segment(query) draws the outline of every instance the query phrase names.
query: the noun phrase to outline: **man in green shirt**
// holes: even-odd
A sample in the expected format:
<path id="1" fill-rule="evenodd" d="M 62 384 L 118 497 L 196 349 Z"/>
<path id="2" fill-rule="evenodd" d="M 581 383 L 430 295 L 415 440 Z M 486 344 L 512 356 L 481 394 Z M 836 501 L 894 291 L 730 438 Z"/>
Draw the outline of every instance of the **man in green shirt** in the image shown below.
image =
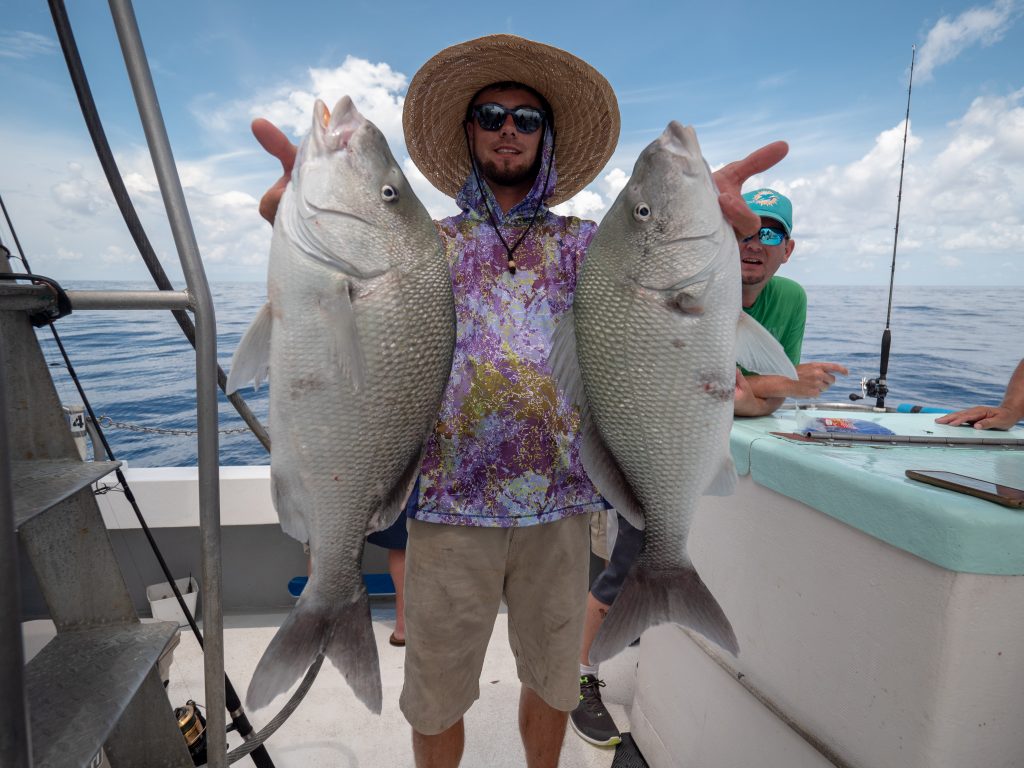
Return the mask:
<path id="1" fill-rule="evenodd" d="M 820 362 L 799 363 L 805 325 L 807 300 L 803 288 L 794 281 L 774 275 L 789 259 L 796 245 L 791 236 L 793 216 L 791 200 L 772 189 L 762 188 L 743 195 L 749 207 L 761 216 L 762 227 L 758 234 L 740 240 L 743 309 L 779 340 L 797 370 L 798 380 L 775 375 L 760 375 L 744 370 L 737 377 L 735 412 L 736 416 L 760 416 L 772 414 L 789 397 L 811 398 L 820 396 L 834 383 L 836 373 L 846 374 L 848 369 L 836 363 Z"/>

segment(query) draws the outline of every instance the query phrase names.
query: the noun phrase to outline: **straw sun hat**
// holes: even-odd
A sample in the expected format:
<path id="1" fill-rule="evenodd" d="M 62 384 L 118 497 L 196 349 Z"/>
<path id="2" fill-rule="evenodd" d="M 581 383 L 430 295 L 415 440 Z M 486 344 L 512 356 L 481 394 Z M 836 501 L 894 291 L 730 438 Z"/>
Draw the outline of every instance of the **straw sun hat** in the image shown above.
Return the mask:
<path id="1" fill-rule="evenodd" d="M 414 76 L 406 95 L 403 117 L 405 139 L 411 158 L 419 169 L 438 189 L 455 198 L 471 171 L 462 125 L 470 100 L 479 90 L 495 82 L 514 81 L 530 86 L 545 97 L 551 105 L 555 119 L 557 186 L 547 202 L 551 206 L 570 198 L 592 181 L 611 157 L 618 140 L 620 121 L 616 97 L 607 80 L 592 66 L 565 51 L 513 35 L 499 34 L 471 40 L 446 48 L 427 61 Z"/>

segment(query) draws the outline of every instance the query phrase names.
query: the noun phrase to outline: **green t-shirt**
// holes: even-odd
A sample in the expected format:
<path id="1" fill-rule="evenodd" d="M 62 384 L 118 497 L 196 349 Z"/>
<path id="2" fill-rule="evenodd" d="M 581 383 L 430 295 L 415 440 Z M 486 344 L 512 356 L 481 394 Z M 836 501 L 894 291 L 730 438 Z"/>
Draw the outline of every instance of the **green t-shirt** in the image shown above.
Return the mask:
<path id="1" fill-rule="evenodd" d="M 744 311 L 756 320 L 779 341 L 794 366 L 799 364 L 805 327 L 807 300 L 805 291 L 798 283 L 785 277 L 773 276 L 750 308 L 744 307 Z M 740 367 L 744 374 L 751 373 Z"/>

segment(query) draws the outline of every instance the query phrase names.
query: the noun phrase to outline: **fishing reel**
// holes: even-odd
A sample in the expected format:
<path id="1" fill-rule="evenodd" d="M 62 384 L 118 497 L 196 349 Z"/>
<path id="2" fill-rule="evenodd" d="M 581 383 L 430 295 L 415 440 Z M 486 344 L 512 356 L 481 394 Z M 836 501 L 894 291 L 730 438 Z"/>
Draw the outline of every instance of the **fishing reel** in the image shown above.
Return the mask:
<path id="1" fill-rule="evenodd" d="M 185 705 L 174 709 L 174 714 L 187 746 L 194 765 L 204 765 L 207 761 L 207 744 L 206 721 L 196 704 L 193 700 L 188 700 Z"/>
<path id="2" fill-rule="evenodd" d="M 851 393 L 848 398 L 852 401 L 856 401 L 869 397 L 884 401 L 884 399 L 888 393 L 888 387 L 885 379 L 881 378 L 870 379 L 864 376 L 860 381 L 861 389 L 861 394 Z"/>

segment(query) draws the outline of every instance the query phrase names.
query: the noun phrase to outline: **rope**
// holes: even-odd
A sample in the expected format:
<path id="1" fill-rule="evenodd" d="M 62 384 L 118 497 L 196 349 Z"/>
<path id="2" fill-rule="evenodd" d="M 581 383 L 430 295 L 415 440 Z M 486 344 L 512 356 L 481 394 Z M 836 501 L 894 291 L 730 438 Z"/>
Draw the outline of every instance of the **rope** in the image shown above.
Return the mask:
<path id="1" fill-rule="evenodd" d="M 301 684 L 284 708 L 261 730 L 254 736 L 247 740 L 240 746 L 228 753 L 227 758 L 229 764 L 233 763 L 247 755 L 262 745 L 286 720 L 303 699 L 314 681 L 323 663 L 324 657 L 320 653 L 308 670 Z"/>
<path id="2" fill-rule="evenodd" d="M 100 426 L 136 432 L 178 436 L 194 436 L 198 434 L 197 430 L 149 427 L 129 423 L 114 421 L 110 416 L 100 415 L 98 419 Z M 224 435 L 248 433 L 252 431 L 247 427 L 241 427 L 217 430 L 219 434 Z"/>

